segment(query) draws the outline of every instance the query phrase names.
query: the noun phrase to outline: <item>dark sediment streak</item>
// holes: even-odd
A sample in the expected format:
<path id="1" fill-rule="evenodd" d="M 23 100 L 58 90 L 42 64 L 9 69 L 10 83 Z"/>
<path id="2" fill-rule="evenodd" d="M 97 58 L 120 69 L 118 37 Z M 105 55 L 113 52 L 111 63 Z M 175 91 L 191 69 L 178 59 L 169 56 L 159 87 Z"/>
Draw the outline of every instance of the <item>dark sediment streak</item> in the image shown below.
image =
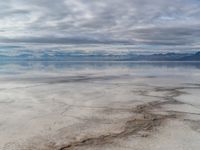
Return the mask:
<path id="1" fill-rule="evenodd" d="M 175 118 L 177 117 L 177 113 L 173 112 L 168 112 L 170 113 L 165 115 L 157 114 L 153 113 L 152 110 L 156 108 L 159 108 L 166 104 L 178 104 L 182 103 L 178 101 L 174 98 L 182 94 L 182 92 L 180 92 L 178 88 L 173 88 L 171 89 L 156 89 L 156 91 L 170 91 L 169 96 L 163 97 L 166 101 L 156 101 L 141 105 L 137 106 L 136 108 L 132 109 L 132 111 L 135 115 L 135 113 L 142 114 L 142 117 L 138 119 L 133 118 L 125 122 L 123 129 L 123 130 L 117 133 L 110 133 L 103 135 L 102 135 L 95 137 L 90 137 L 75 141 L 65 145 L 61 146 L 58 150 L 71 150 L 75 149 L 79 147 L 88 146 L 94 146 L 112 143 L 115 139 L 128 137 L 128 136 L 136 134 L 140 132 L 141 131 L 152 131 L 153 128 L 160 126 L 162 122 L 166 120 L 166 119 Z M 145 93 L 144 93 L 140 95 L 146 96 L 150 96 Z M 142 135 L 145 136 L 147 135 Z"/>

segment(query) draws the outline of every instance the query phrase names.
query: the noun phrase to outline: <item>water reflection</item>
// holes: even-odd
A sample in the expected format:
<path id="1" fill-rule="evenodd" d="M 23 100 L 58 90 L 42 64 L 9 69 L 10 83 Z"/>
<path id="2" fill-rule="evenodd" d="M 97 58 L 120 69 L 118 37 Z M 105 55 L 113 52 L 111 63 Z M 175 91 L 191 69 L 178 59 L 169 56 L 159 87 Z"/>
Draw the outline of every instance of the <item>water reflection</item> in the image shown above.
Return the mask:
<path id="1" fill-rule="evenodd" d="M 93 70 L 100 70 L 118 68 L 124 68 L 132 70 L 136 70 L 140 69 L 144 71 L 148 71 L 156 69 L 157 70 L 175 70 L 173 69 L 179 70 L 183 70 L 188 69 L 195 70 L 199 71 L 200 67 L 200 62 L 78 62 L 58 61 L 20 61 L 16 62 L 10 61 L 3 61 L 5 62 L 0 62 L 0 74 L 18 74 L 23 72 L 32 71 L 38 71 L 42 72 L 45 71 L 52 72 L 61 71 L 80 70 L 84 70 L 88 69 Z"/>

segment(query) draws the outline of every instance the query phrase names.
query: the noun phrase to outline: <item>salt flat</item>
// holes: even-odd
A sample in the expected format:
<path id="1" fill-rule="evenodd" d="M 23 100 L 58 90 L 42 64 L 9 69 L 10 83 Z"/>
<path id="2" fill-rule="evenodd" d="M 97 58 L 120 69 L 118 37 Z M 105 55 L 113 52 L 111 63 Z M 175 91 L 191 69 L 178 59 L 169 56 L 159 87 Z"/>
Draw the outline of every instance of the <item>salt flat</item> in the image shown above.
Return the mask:
<path id="1" fill-rule="evenodd" d="M 69 150 L 73 149 L 88 150 L 157 150 L 190 150 L 199 150 L 200 146 L 200 98 L 200 64 L 180 65 L 169 64 L 129 63 L 89 63 L 71 64 L 59 62 L 58 64 L 54 63 L 47 64 L 35 63 L 24 66 L 17 64 L 8 64 L 0 65 L 0 149 L 5 150 Z"/>

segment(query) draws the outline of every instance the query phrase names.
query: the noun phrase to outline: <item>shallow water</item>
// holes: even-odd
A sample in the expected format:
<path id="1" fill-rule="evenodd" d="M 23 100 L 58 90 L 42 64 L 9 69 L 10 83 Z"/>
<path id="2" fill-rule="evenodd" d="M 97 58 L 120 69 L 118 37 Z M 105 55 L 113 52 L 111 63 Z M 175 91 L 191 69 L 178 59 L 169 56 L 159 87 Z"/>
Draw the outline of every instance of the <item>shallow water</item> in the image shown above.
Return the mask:
<path id="1" fill-rule="evenodd" d="M 149 76 L 153 75 L 157 76 L 164 75 L 172 75 L 170 76 L 177 75 L 186 75 L 190 72 L 194 73 L 189 75 L 194 75 L 199 72 L 200 68 L 200 62 L 75 62 L 49 61 L 43 62 L 45 61 L 38 61 L 27 62 L 22 61 L 14 62 L 3 61 L 5 62 L 0 62 L 0 75 L 1 77 L 6 76 L 15 76 L 17 77 L 26 75 L 30 73 L 47 74 L 47 73 L 51 74 L 62 73 L 72 73 L 77 72 L 84 73 L 96 72 L 94 71 L 101 72 L 112 73 L 111 71 L 115 70 L 122 71 L 126 70 L 133 74 L 144 76 Z"/>

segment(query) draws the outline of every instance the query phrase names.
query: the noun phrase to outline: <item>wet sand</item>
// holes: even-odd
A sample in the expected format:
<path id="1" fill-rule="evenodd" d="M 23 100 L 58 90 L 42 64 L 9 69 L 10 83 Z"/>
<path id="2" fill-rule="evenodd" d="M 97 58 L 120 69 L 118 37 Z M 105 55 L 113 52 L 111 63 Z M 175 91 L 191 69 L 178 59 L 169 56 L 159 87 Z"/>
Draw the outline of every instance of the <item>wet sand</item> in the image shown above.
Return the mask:
<path id="1" fill-rule="evenodd" d="M 194 68 L 192 72 L 183 73 L 180 69 L 168 68 L 160 69 L 160 67 L 139 70 L 131 68 L 111 67 L 99 70 L 92 69 L 55 71 L 39 71 L 23 72 L 16 76 L 12 74 L 7 75 L 1 74 L 0 79 L 0 149 L 5 150 L 107 150 L 167 150 L 171 149 L 182 150 L 199 150 L 200 146 L 200 84 L 200 71 Z"/>

